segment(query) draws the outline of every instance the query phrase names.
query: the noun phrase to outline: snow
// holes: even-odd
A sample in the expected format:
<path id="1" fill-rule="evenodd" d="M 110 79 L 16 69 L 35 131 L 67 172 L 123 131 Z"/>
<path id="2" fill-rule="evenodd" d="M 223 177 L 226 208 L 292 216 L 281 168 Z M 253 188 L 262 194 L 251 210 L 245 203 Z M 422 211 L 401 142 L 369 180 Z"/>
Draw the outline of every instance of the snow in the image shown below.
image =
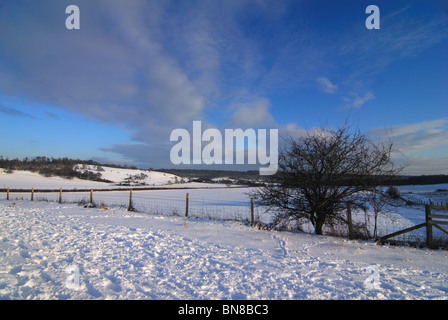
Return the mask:
<path id="1" fill-rule="evenodd" d="M 117 168 L 105 166 L 87 165 L 76 165 L 75 170 L 82 172 L 86 170 L 95 173 L 100 173 L 102 179 L 111 181 L 115 184 L 123 183 L 127 182 L 134 185 L 145 184 L 143 185 L 155 186 L 172 184 L 181 182 L 181 178 L 175 175 L 167 173 L 147 170 L 124 168 Z M 98 170 L 99 167 L 102 170 Z"/>
<path id="2" fill-rule="evenodd" d="M 84 208 L 76 204 L 64 204 L 24 200 L 14 201 L 0 200 L 0 299 L 255 299 L 448 299 L 448 251 L 374 245 L 372 242 L 352 241 L 342 238 L 290 232 L 264 231 L 233 221 L 214 220 L 129 212 L 119 207 L 98 208 Z"/>
<path id="3" fill-rule="evenodd" d="M 229 188 L 222 184 L 187 183 L 171 184 L 173 176 L 153 171 L 145 171 L 153 184 L 166 190 L 133 190 L 132 203 L 137 212 L 128 212 L 129 191 L 94 192 L 93 198 L 98 207 L 86 208 L 80 203 L 89 203 L 89 192 L 63 192 L 61 205 L 57 202 L 59 193 L 35 193 L 33 202 L 28 193 L 11 193 L 8 201 L 5 192 L 0 192 L 0 299 L 210 299 L 279 299 L 448 299 L 448 251 L 384 245 L 379 246 L 370 241 L 352 241 L 342 238 L 287 231 L 273 231 L 259 230 L 242 223 L 250 220 L 250 188 Z M 104 178 L 114 181 L 113 184 L 75 179 L 69 180 L 56 177 L 43 177 L 36 173 L 16 171 L 12 174 L 0 173 L 0 188 L 69 190 L 82 189 L 108 189 L 127 178 L 142 173 L 131 169 L 104 168 Z M 379 235 L 383 235 L 424 222 L 424 210 L 422 205 L 391 210 L 379 216 L 378 223 Z M 402 196 L 423 201 L 446 201 L 448 185 L 398 186 Z M 266 212 L 264 208 L 255 207 L 255 219 L 266 223 L 271 221 L 273 212 Z M 364 211 L 353 211 L 353 221 L 364 221 Z M 189 196 L 189 218 L 184 218 L 187 192 Z M 411 235 L 422 238 L 425 231 L 423 227 Z M 312 227 L 304 225 L 305 231 L 312 231 Z"/>
<path id="4" fill-rule="evenodd" d="M 189 194 L 189 217 L 247 221 L 251 219 L 250 202 L 249 194 L 254 188 L 228 187 L 222 184 L 187 183 L 161 186 L 153 190 L 142 190 L 135 187 L 132 196 L 132 207 L 138 211 L 166 215 L 185 215 L 186 201 L 186 195 Z M 378 215 L 378 235 L 383 236 L 425 222 L 424 206 L 420 205 L 411 207 L 389 208 Z M 63 179 L 40 177 L 36 184 L 31 183 L 29 177 L 36 174 L 28 173 L 24 179 L 20 172 L 0 175 L 0 187 L 4 177 L 10 178 L 9 185 L 17 187 L 25 183 L 29 189 L 32 184 L 36 189 L 46 189 L 59 190 L 60 183 Z M 405 186 L 400 190 L 403 197 L 426 201 L 437 199 L 447 201 L 448 197 L 446 192 L 434 192 L 447 186 L 445 185 L 433 185 L 431 186 Z M 93 192 L 93 200 L 96 205 L 104 204 L 108 206 L 114 206 L 128 208 L 129 202 L 129 191 L 115 191 L 101 192 Z M 62 202 L 85 203 L 90 202 L 90 192 L 75 192 L 76 181 L 67 180 L 71 184 L 65 188 L 73 192 L 62 192 Z M 268 223 L 272 221 L 273 213 L 268 211 L 264 208 L 255 206 L 255 219 L 263 223 Z M 58 201 L 59 192 L 36 192 L 33 200 Z M 422 240 L 425 236 L 425 228 L 420 229 L 400 236 L 394 239 L 401 239 Z M 353 221 L 365 223 L 365 213 L 361 210 L 353 210 Z M 18 193 L 10 192 L 10 200 L 30 199 L 30 193 Z M 88 190 L 98 183 L 81 179 L 79 182 L 85 184 L 83 189 Z M 368 222 L 369 230 L 372 235 L 374 227 L 374 220 L 371 213 Z M 309 223 L 303 225 L 304 231 L 313 232 L 313 226 Z M 440 230 L 434 229 L 434 237 L 445 236 Z M 6 199 L 6 193 L 0 192 L 0 199 Z M 97 188 L 98 191 L 106 188 Z"/>
<path id="5" fill-rule="evenodd" d="M 41 188 L 42 189 L 57 189 L 61 188 L 68 189 L 84 189 L 93 188 L 98 189 L 111 188 L 110 184 L 99 182 L 84 180 L 76 178 L 70 179 L 65 179 L 61 177 L 45 177 L 37 173 L 26 171 L 16 170 L 11 174 L 5 173 L 4 169 L 0 169 L 0 188 L 21 189 Z"/>
<path id="6" fill-rule="evenodd" d="M 111 189 L 128 188 L 131 186 L 134 188 L 142 187 L 173 188 L 204 188 L 223 187 L 225 184 L 188 183 L 182 178 L 172 174 L 154 171 L 123 168 L 117 168 L 102 166 L 104 171 L 97 171 L 97 166 L 92 166 L 86 165 L 84 170 L 82 165 L 78 165 L 78 170 L 82 172 L 86 170 L 96 173 L 101 173 L 101 177 L 112 182 L 110 183 L 86 180 L 76 178 L 70 179 L 55 176 L 47 177 L 35 172 L 16 170 L 12 173 L 5 173 L 5 169 L 0 169 L 0 188 L 21 189 L 29 189 L 33 188 L 38 189 L 57 190 L 61 188 L 66 189 Z M 128 179 L 137 177 L 143 174 L 147 176 L 142 179 L 133 179 L 131 183 Z"/>
<path id="7" fill-rule="evenodd" d="M 429 184 L 427 185 L 408 185 L 398 186 L 397 188 L 400 192 L 404 193 L 413 192 L 421 193 L 422 192 L 430 192 L 438 190 L 448 190 L 448 184 Z"/>
<path id="8" fill-rule="evenodd" d="M 402 186 L 398 187 L 398 189 L 403 197 L 404 197 L 415 202 L 424 202 L 429 203 L 429 201 L 435 203 L 439 203 L 448 204 L 448 184 L 435 184 L 433 185 L 416 185 Z"/>

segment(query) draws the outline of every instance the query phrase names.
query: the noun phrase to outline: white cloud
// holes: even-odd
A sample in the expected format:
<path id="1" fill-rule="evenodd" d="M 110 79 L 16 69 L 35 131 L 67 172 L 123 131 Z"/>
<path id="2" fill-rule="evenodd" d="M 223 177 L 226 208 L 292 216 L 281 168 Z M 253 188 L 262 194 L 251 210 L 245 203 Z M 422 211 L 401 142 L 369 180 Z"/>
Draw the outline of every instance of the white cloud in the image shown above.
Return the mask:
<path id="1" fill-rule="evenodd" d="M 346 109 L 355 108 L 353 109 L 358 109 L 360 108 L 367 102 L 375 99 L 375 95 L 370 91 L 362 95 L 354 94 L 353 97 L 349 98 L 344 98 L 348 103 L 345 107 Z"/>
<path id="2" fill-rule="evenodd" d="M 429 156 L 429 154 L 436 154 L 433 150 L 441 150 L 448 147 L 448 118 L 432 120 L 416 123 L 393 126 L 389 128 L 380 128 L 368 131 L 366 135 L 382 140 L 392 138 L 394 144 L 394 148 L 400 152 L 394 154 L 395 162 L 400 165 L 405 164 L 409 166 L 405 169 L 407 174 L 447 174 L 448 168 L 447 157 Z"/>
<path id="3" fill-rule="evenodd" d="M 394 143 L 399 150 L 404 153 L 416 153 L 437 148 L 443 146 L 448 146 L 448 118 L 439 119 L 410 124 L 399 125 L 386 129 L 377 129 L 369 131 L 369 135 L 383 138 L 389 133 L 394 139 Z"/>
<path id="4" fill-rule="evenodd" d="M 231 117 L 232 124 L 238 127 L 244 127 L 257 128 L 255 127 L 274 125 L 274 119 L 269 110 L 271 104 L 268 98 L 259 98 L 249 103 L 239 104 L 237 109 Z"/>
<path id="5" fill-rule="evenodd" d="M 440 133 L 442 128 L 448 124 L 448 118 L 443 118 L 441 119 L 431 120 L 418 123 L 408 124 L 396 126 L 392 127 L 391 130 L 394 135 L 400 136 L 412 134 L 420 132 L 427 133 Z"/>
<path id="6" fill-rule="evenodd" d="M 331 94 L 335 93 L 338 87 L 338 86 L 332 83 L 328 78 L 324 77 L 321 77 L 317 79 L 317 81 L 320 87 L 323 92 Z"/>
<path id="7" fill-rule="evenodd" d="M 119 1 L 81 1 L 77 3 L 81 9 L 81 29 L 74 32 L 66 30 L 63 23 L 60 28 L 56 27 L 65 9 L 64 4 L 58 2 L 26 3 L 27 10 L 21 12 L 17 19 L 7 16 L 7 10 L 0 12 L 0 29 L 12 31 L 6 36 L 0 38 L 0 51 L 14 63 L 0 61 L 1 76 L 0 85 L 5 94 L 26 96 L 30 99 L 75 111 L 97 121 L 113 123 L 132 129 L 135 141 L 147 143 L 158 137 L 165 140 L 167 130 L 203 116 L 206 99 L 172 53 L 167 51 L 158 36 L 158 26 L 163 20 L 163 4 L 146 1 L 133 1 L 132 6 Z M 20 8 L 21 1 L 17 1 L 17 5 L 10 3 L 11 7 Z M 20 69 L 14 69 L 14 65 L 21 65 Z"/>
<path id="8" fill-rule="evenodd" d="M 448 175 L 448 157 L 440 157 L 418 156 L 413 155 L 411 156 L 403 157 L 397 156 L 394 160 L 395 165 L 400 166 L 405 166 L 402 174 L 407 175 L 436 175 L 443 174 Z"/>
<path id="9" fill-rule="evenodd" d="M 319 86 L 324 93 L 333 94 L 349 88 L 359 94 L 347 95 L 347 108 L 359 108 L 376 97 L 368 88 L 356 88 L 352 85 L 362 77 L 383 71 L 384 67 L 402 57 L 411 55 L 447 38 L 446 19 L 441 18 L 421 23 L 399 23 L 401 14 L 393 16 L 389 32 L 365 34 L 364 29 L 342 34 L 340 39 L 331 39 L 312 28 L 302 29 L 308 25 L 306 17 L 299 18 L 294 24 L 284 24 L 285 15 L 288 11 L 288 3 L 243 0 L 218 2 L 200 1 L 186 4 L 182 2 L 133 0 L 131 5 L 121 0 L 78 0 L 77 4 L 81 9 L 81 30 L 74 32 L 67 31 L 64 26 L 65 3 L 60 1 L 38 1 L 15 0 L 4 5 L 0 11 L 0 30 L 9 30 L 0 37 L 0 89 L 5 94 L 25 96 L 32 100 L 71 110 L 95 120 L 116 124 L 129 130 L 136 145 L 116 145 L 115 151 L 141 160 L 154 150 L 166 148 L 170 130 L 178 127 L 191 125 L 192 120 L 203 120 L 213 107 L 232 106 L 223 112 L 232 125 L 254 127 L 277 126 L 294 135 L 301 134 L 302 130 L 295 125 L 278 126 L 275 121 L 270 100 L 264 97 L 278 89 L 294 91 L 298 88 Z M 257 11 L 261 18 L 269 17 L 269 28 L 261 30 L 243 30 L 248 22 L 240 23 L 242 10 L 252 10 L 256 4 L 260 6 Z M 426 136 L 440 136 L 439 126 L 425 131 Z M 340 74 L 344 74 L 344 81 L 332 82 L 328 74 Z M 245 101 L 235 104 L 228 101 Z M 413 130 L 404 127 L 399 130 Z"/>
<path id="10" fill-rule="evenodd" d="M 350 33 L 341 33 L 340 38 L 335 41 L 332 50 L 334 53 L 343 57 L 343 67 L 352 70 L 355 77 L 363 77 L 376 75 L 382 72 L 390 65 L 404 58 L 416 56 L 421 52 L 429 47 L 446 40 L 448 36 L 448 19 L 447 15 L 442 13 L 429 15 L 413 16 L 409 6 L 381 16 L 381 28 L 387 28 L 387 32 L 376 33 L 374 32 L 366 32 L 365 28 L 358 28 L 357 24 Z"/>
<path id="11" fill-rule="evenodd" d="M 395 143 L 399 149 L 406 153 L 416 153 L 437 148 L 443 146 L 448 146 L 448 118 L 433 120 L 393 127 L 390 130 L 395 139 Z"/>

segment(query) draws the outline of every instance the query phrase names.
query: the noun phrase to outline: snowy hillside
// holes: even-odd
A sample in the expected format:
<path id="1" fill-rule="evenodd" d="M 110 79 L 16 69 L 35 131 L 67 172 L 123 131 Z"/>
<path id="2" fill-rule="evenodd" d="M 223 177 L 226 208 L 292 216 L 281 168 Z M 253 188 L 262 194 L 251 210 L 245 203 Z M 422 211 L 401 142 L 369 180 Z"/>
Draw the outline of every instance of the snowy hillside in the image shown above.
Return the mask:
<path id="1" fill-rule="evenodd" d="M 29 189 L 33 188 L 40 189 L 57 189 L 61 188 L 68 189 L 86 189 L 93 188 L 97 189 L 110 188 L 112 184 L 101 182 L 84 180 L 76 178 L 70 179 L 65 179 L 61 177 L 54 176 L 50 177 L 46 177 L 37 173 L 26 171 L 15 170 L 14 173 L 5 173 L 4 169 L 0 169 L 0 188 L 23 189 Z"/>
<path id="2" fill-rule="evenodd" d="M 0 299 L 283 299 L 448 299 L 448 251 L 382 246 L 378 246 L 371 242 L 351 241 L 341 238 L 286 232 L 263 231 L 248 227 L 237 222 L 222 222 L 199 219 L 186 220 L 180 217 L 166 217 L 134 213 L 112 208 L 83 208 L 73 204 L 60 204 L 48 202 L 13 201 L 0 200 L 0 207 Z"/>
<path id="3" fill-rule="evenodd" d="M 170 174 L 161 172 L 144 170 L 119 168 L 100 166 L 78 165 L 76 170 L 80 172 L 88 171 L 101 174 L 101 178 L 112 182 L 108 183 L 75 178 L 71 179 L 66 179 L 55 176 L 49 177 L 33 172 L 16 170 L 12 173 L 6 173 L 5 170 L 0 168 L 0 188 L 23 189 L 29 189 L 33 188 L 40 189 L 57 189 L 61 188 L 68 189 L 87 189 L 91 188 L 98 189 L 107 189 L 122 186 L 126 187 L 133 186 L 166 186 L 176 184 L 183 181 L 180 177 Z"/>
<path id="4" fill-rule="evenodd" d="M 116 184 L 139 186 L 138 185 L 154 186 L 171 184 L 183 182 L 182 178 L 172 174 L 154 171 L 137 169 L 121 168 L 117 168 L 104 166 L 88 165 L 75 165 L 75 170 L 82 172 L 87 170 L 88 171 L 101 174 L 101 178 L 112 182 Z"/>

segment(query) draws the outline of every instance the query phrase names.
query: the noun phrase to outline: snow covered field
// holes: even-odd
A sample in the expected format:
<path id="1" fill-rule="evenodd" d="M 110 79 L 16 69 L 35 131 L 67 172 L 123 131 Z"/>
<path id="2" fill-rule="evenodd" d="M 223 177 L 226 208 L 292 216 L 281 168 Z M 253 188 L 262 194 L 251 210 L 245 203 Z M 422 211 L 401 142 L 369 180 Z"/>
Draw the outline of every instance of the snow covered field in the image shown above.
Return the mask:
<path id="1" fill-rule="evenodd" d="M 159 172 L 130 169 L 111 168 L 103 166 L 102 177 L 115 182 L 107 183 L 76 179 L 65 179 L 58 177 L 45 177 L 33 172 L 16 171 L 12 174 L 5 173 L 0 168 L 0 188 L 23 189 L 46 189 L 57 190 L 61 188 L 65 190 L 93 189 L 98 190 L 116 188 L 118 183 L 123 182 L 126 178 L 139 176 L 143 173 L 147 174 L 145 183 L 149 184 L 149 180 L 157 183 L 157 188 L 167 188 L 167 190 L 140 190 L 135 186 L 132 198 L 132 205 L 136 210 L 147 213 L 163 215 L 185 215 L 186 201 L 186 194 L 189 193 L 189 216 L 203 218 L 243 220 L 251 220 L 249 188 L 230 188 L 223 184 L 215 183 L 211 184 L 203 183 L 172 183 L 176 176 Z M 384 235 L 425 222 L 424 207 L 419 206 L 390 209 L 380 214 L 378 220 L 378 235 Z M 397 187 L 403 197 L 414 201 L 448 202 L 448 184 L 408 186 Z M 129 191 L 114 191 L 110 192 L 94 192 L 93 201 L 98 205 L 102 204 L 126 208 L 129 204 Z M 62 201 L 76 203 L 88 203 L 90 198 L 89 192 L 63 192 Z M 255 207 L 255 219 L 264 223 L 272 222 L 272 213 L 267 211 L 263 208 Z M 411 233 L 404 234 L 395 239 L 423 240 L 426 231 L 422 228 Z M 58 201 L 59 193 L 34 193 L 34 200 Z M 361 211 L 353 211 L 353 218 L 355 222 L 365 222 L 365 213 Z M 10 199 L 30 199 L 30 193 L 10 193 Z M 367 223 L 372 234 L 374 227 L 374 219 L 370 216 Z M 436 237 L 446 235 L 435 228 L 434 233 Z M 304 226 L 305 231 L 312 231 L 313 227 L 309 224 Z M 86 166 L 85 169 L 96 171 L 97 166 Z M 1 192 L 0 199 L 6 199 L 6 192 Z M 181 182 L 181 177 L 176 179 Z"/>
<path id="2" fill-rule="evenodd" d="M 61 204 L 50 202 L 12 201 L 0 200 L 0 298 L 5 299 L 262 299 L 448 299 L 448 251 L 384 246 L 378 246 L 370 242 L 350 241 L 345 239 L 288 232 L 261 231 L 232 221 L 211 221 L 207 219 L 189 219 L 172 216 L 160 216 L 131 212 L 120 209 L 83 208 L 75 204 Z"/>
<path id="3" fill-rule="evenodd" d="M 76 178 L 70 179 L 65 179 L 61 177 L 45 177 L 39 174 L 28 171 L 15 170 L 13 174 L 4 173 L 4 169 L 0 169 L 0 188 L 23 189 L 39 188 L 44 189 L 57 189 L 61 188 L 68 189 L 86 189 L 90 188 L 101 189 L 107 189 L 111 188 L 110 184 L 99 182 L 84 180 Z"/>
<path id="4" fill-rule="evenodd" d="M 28 193 L 11 193 L 9 202 L 4 192 L 0 193 L 0 299 L 269 299 L 281 300 L 296 299 L 448 299 L 448 251 L 404 247 L 378 246 L 371 242 L 351 241 L 341 238 L 290 232 L 264 231 L 249 227 L 240 221 L 250 218 L 250 188 L 225 188 L 218 184 L 183 184 L 195 189 L 183 190 L 134 190 L 132 204 L 139 212 L 126 212 L 129 198 L 129 191 L 95 192 L 93 197 L 98 206 L 94 208 L 83 208 L 78 202 L 88 202 L 89 194 L 76 192 L 63 193 L 63 203 L 57 203 L 58 193 L 36 193 L 32 202 Z M 53 189 L 110 188 L 109 184 L 73 179 L 49 178 L 30 173 L 16 172 L 12 174 L 0 174 L 0 187 Z M 379 217 L 379 234 L 382 235 L 424 222 L 424 212 L 420 206 L 397 209 Z M 447 185 L 405 186 L 399 188 L 403 196 L 436 201 L 446 200 Z M 255 217 L 263 222 L 269 222 L 273 214 L 256 207 Z M 189 193 L 189 219 L 184 218 L 186 192 Z M 364 212 L 354 212 L 354 221 L 364 221 Z M 425 236 L 422 228 L 416 235 Z M 127 175 L 120 175 L 117 181 Z"/>
<path id="5" fill-rule="evenodd" d="M 186 195 L 189 194 L 189 217 L 196 218 L 204 218 L 224 220 L 250 221 L 251 217 L 250 200 L 250 193 L 253 188 L 229 188 L 223 187 L 219 188 L 213 184 L 211 188 L 203 188 L 159 190 L 133 190 L 132 195 L 132 207 L 139 212 L 156 215 L 171 216 L 185 216 L 186 206 Z M 390 210 L 380 214 L 378 218 L 378 234 L 381 236 L 425 222 L 424 207 L 416 206 Z M 124 209 L 128 208 L 130 195 L 129 191 L 115 191 L 101 192 L 93 192 L 93 202 L 98 206 L 102 205 Z M 62 202 L 67 203 L 88 204 L 90 200 L 90 192 L 63 192 L 62 197 Z M 254 219 L 263 223 L 272 223 L 273 213 L 262 207 L 254 206 Z M 58 202 L 59 192 L 34 193 L 34 201 L 47 201 Z M 424 239 L 425 231 L 423 228 L 396 238 L 398 239 Z M 32 196 L 28 193 L 11 192 L 9 196 L 10 200 L 30 200 Z M 365 213 L 361 210 L 353 210 L 353 222 L 365 223 Z M 374 219 L 370 214 L 368 222 L 369 230 L 373 233 Z M 304 231 L 313 232 L 313 227 L 310 222 L 302 226 Z M 0 200 L 6 199 L 6 192 L 1 192 Z M 438 230 L 434 230 L 435 237 L 442 233 Z"/>

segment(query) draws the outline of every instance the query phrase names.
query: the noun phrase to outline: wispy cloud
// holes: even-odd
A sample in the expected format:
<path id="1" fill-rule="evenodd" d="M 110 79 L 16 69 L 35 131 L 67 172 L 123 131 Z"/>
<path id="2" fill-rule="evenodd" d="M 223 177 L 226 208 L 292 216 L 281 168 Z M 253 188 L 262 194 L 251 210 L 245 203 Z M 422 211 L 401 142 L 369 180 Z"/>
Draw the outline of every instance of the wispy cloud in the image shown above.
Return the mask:
<path id="1" fill-rule="evenodd" d="M 400 61 L 413 59 L 425 50 L 448 39 L 448 15 L 441 13 L 435 13 L 416 16 L 413 7 L 415 3 L 389 13 L 382 12 L 381 21 L 381 30 L 369 31 L 355 24 L 349 33 L 345 32 L 334 40 L 327 38 L 328 60 L 335 69 L 335 73 L 344 74 L 344 80 L 339 83 L 338 93 L 342 95 L 347 103 L 343 108 L 350 109 L 359 109 L 367 102 L 375 99 L 374 90 L 372 86 L 378 76 L 389 70 L 390 66 Z"/>
<path id="2" fill-rule="evenodd" d="M 346 68 L 352 73 L 352 77 L 356 79 L 374 76 L 380 74 L 389 66 L 393 63 L 404 58 L 409 58 L 417 55 L 425 49 L 443 41 L 448 38 L 448 16 L 445 14 L 424 15 L 417 17 L 411 13 L 410 5 L 394 12 L 381 16 L 381 32 L 371 32 L 367 31 L 363 28 L 354 27 L 351 33 L 343 33 L 338 40 L 332 43 L 332 50 L 336 56 L 341 57 L 341 67 Z"/>
<path id="3" fill-rule="evenodd" d="M 317 79 L 318 85 L 319 83 L 320 88 L 323 92 L 331 94 L 335 93 L 338 87 L 338 86 L 332 83 L 328 78 L 325 77 L 321 77 Z"/>
<path id="4" fill-rule="evenodd" d="M 63 21 L 66 3 L 62 1 L 36 1 L 17 0 L 7 2 L 0 11 L 0 30 L 9 30 L 0 37 L 0 89 L 3 94 L 19 95 L 49 105 L 68 109 L 96 121 L 115 124 L 130 133 L 133 144 L 118 144 L 104 149 L 138 161 L 144 161 L 151 153 L 151 159 L 162 159 L 169 145 L 169 134 L 174 128 L 190 126 L 193 120 L 207 120 L 243 126 L 269 125 L 281 127 L 284 133 L 300 134 L 301 129 L 293 123 L 283 126 L 277 123 L 272 96 L 317 87 L 325 93 L 337 98 L 345 97 L 346 109 L 360 109 L 375 98 L 374 91 L 369 85 L 369 81 L 397 60 L 414 56 L 426 48 L 446 39 L 448 35 L 448 25 L 446 16 L 414 18 L 407 8 L 382 16 L 381 32 L 367 32 L 361 25 L 347 26 L 325 34 L 325 26 L 316 27 L 315 18 L 302 15 L 301 2 L 291 1 L 240 0 L 236 1 L 157 1 L 133 0 L 131 4 L 122 0 L 77 0 L 76 4 L 81 8 L 82 27 L 74 33 L 66 30 Z M 0 112 L 12 116 L 34 118 L 34 116 L 12 108 L 0 107 Z M 47 117 L 56 119 L 57 115 L 47 112 Z"/>
<path id="5" fill-rule="evenodd" d="M 11 30 L 0 41 L 0 52 L 15 64 L 10 64 L 0 61 L 0 67 L 4 67 L 0 79 L 1 91 L 14 93 L 20 88 L 20 94 L 40 102 L 69 109 L 97 121 L 117 124 L 129 130 L 135 142 L 149 145 L 168 138 L 171 130 L 192 120 L 202 118 L 206 105 L 206 98 L 174 54 L 165 49 L 167 43 L 163 43 L 158 34 L 164 16 L 164 3 L 135 0 L 131 6 L 122 1 L 78 1 L 84 23 L 78 32 L 69 32 L 61 22 L 61 13 L 65 12 L 63 3 L 48 1 L 36 4 L 20 0 L 9 5 L 7 10 L 0 11 L 0 30 Z M 18 10 L 22 6 L 29 8 L 14 19 L 8 15 L 8 10 Z M 2 107 L 1 112 L 19 116 L 28 116 L 22 112 Z M 50 37 L 41 37 L 48 33 Z M 13 67 L 20 64 L 21 68 Z"/>
<path id="6" fill-rule="evenodd" d="M 447 165 L 448 161 L 448 157 L 432 157 L 424 156 L 412 155 L 405 158 L 399 158 L 394 161 L 397 165 L 404 166 L 403 174 L 414 175 L 431 175 L 448 174 L 448 167 Z M 430 163 L 432 165 L 427 165 Z"/>
<path id="7" fill-rule="evenodd" d="M 29 118 L 34 119 L 38 119 L 35 116 L 25 112 L 12 108 L 0 105 L 0 113 L 2 113 L 10 116 L 21 117 Z"/>
<path id="8" fill-rule="evenodd" d="M 375 129 L 368 132 L 369 135 L 383 138 L 387 135 L 391 135 L 393 137 L 394 143 L 397 149 L 406 154 L 413 153 L 417 153 L 441 147 L 448 146 L 448 118 L 443 118 L 434 120 L 395 126 L 389 128 Z"/>
<path id="9" fill-rule="evenodd" d="M 363 94 L 365 95 L 354 94 L 353 93 L 351 98 L 345 97 L 344 100 L 349 103 L 343 107 L 346 109 L 350 109 L 352 108 L 357 109 L 361 108 L 364 104 L 371 100 L 375 100 L 375 95 L 370 91 Z"/>
<path id="10" fill-rule="evenodd" d="M 448 118 L 442 118 L 433 120 L 394 126 L 387 128 L 378 128 L 368 131 L 367 135 L 378 139 L 381 141 L 392 139 L 396 152 L 393 153 L 394 164 L 405 167 L 403 174 L 417 175 L 424 174 L 448 174 L 448 157 L 440 155 L 444 153 L 432 152 L 435 150 L 446 150 L 448 147 Z"/>
<path id="11" fill-rule="evenodd" d="M 48 111 L 44 111 L 45 114 L 49 117 L 55 120 L 60 120 L 60 117 L 56 114 L 52 112 Z"/>

